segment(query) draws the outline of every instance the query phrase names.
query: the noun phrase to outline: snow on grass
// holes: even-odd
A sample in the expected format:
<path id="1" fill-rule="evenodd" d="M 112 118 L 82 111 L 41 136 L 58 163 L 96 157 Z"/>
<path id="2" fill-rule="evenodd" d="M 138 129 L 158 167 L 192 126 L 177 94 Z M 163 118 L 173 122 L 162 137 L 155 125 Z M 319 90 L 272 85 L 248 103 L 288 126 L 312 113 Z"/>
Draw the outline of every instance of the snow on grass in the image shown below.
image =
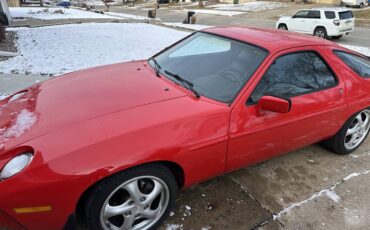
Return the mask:
<path id="1" fill-rule="evenodd" d="M 200 30 L 210 28 L 214 26 L 211 26 L 205 25 L 191 24 L 175 23 L 161 23 L 168 26 L 183 28 L 193 30 Z"/>
<path id="2" fill-rule="evenodd" d="M 184 32 L 158 26 L 140 23 L 91 23 L 87 24 L 81 24 L 67 25 L 33 28 L 15 28 L 10 30 L 17 32 L 18 37 L 18 50 L 20 55 L 1 62 L 0 68 L 0 72 L 7 73 L 52 74 L 61 74 L 90 67 L 127 61 L 145 59 L 149 57 L 189 34 Z"/>
<path id="3" fill-rule="evenodd" d="M 10 14 L 14 18 L 28 18 L 26 17 L 44 20 L 67 19 L 119 19 L 119 18 L 112 16 L 86 11 L 75 9 L 56 8 L 34 7 L 9 7 Z"/>
<path id="4" fill-rule="evenodd" d="M 21 136 L 24 132 L 28 131 L 36 122 L 37 118 L 35 114 L 25 109 L 23 109 L 18 113 L 16 118 L 12 125 L 8 128 L 4 128 L 0 129 L 0 145 L 1 145 L 9 139 Z M 1 114 L 1 109 L 0 112 Z"/>
<path id="5" fill-rule="evenodd" d="M 360 53 L 366 56 L 370 56 L 370 48 L 366 47 L 363 47 L 350 45 L 339 44 L 342 46 Z"/>
<path id="6" fill-rule="evenodd" d="M 136 15 L 123 13 L 109 12 L 104 12 L 105 15 L 107 15 L 115 17 L 127 19 L 140 20 L 151 20 L 147 17 Z M 157 18 L 157 19 L 154 20 L 161 20 Z"/>
<path id="7" fill-rule="evenodd" d="M 230 17 L 236 15 L 244 14 L 247 12 L 235 11 L 225 11 L 221 10 L 203 9 L 190 9 L 185 11 L 192 11 L 196 13 L 203 14 L 211 14 L 215 15 L 230 16 Z M 182 11 L 176 10 L 173 11 L 181 12 Z"/>
<path id="8" fill-rule="evenodd" d="M 281 8 L 287 6 L 285 3 L 278 2 L 258 1 L 256 2 L 250 2 L 238 4 L 221 4 L 209 6 L 211 8 L 219 10 L 232 11 L 261 11 L 274 9 Z"/>

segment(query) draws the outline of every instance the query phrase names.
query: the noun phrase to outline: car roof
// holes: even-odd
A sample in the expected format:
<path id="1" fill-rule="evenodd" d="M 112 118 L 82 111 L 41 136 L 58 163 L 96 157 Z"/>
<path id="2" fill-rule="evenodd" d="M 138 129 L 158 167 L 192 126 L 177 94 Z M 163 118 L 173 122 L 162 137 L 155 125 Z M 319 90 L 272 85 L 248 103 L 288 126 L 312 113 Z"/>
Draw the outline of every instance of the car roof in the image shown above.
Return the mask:
<path id="1" fill-rule="evenodd" d="M 282 30 L 261 28 L 234 26 L 230 27 L 215 27 L 206 29 L 202 31 L 237 40 L 258 46 L 262 48 L 266 49 L 271 52 L 284 49 L 302 46 L 316 45 L 327 46 L 338 46 L 336 43 L 326 40 L 314 37 L 310 35 L 306 35 Z"/>
<path id="2" fill-rule="evenodd" d="M 323 11 L 321 10 L 330 11 L 339 11 L 341 12 L 346 11 L 350 11 L 352 10 L 345 7 L 318 7 L 320 8 L 316 8 L 304 9 L 298 11 L 304 11 L 314 10 Z"/>

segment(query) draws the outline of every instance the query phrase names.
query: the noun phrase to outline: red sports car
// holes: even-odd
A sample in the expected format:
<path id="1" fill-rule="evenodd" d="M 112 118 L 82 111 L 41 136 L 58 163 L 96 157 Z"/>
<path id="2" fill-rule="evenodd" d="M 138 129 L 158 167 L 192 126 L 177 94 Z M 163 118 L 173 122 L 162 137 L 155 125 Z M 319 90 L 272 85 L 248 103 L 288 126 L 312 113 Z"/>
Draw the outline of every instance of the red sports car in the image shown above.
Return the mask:
<path id="1" fill-rule="evenodd" d="M 154 229 L 165 219 L 175 204 L 175 198 L 178 190 L 223 173 L 253 164 L 314 143 L 320 142 L 337 154 L 349 154 L 360 146 L 368 134 L 370 125 L 370 59 L 326 40 L 276 30 L 230 27 L 226 28 L 213 28 L 194 33 L 147 60 L 105 66 L 76 72 L 35 85 L 0 101 L 0 226 L 12 229 L 54 229 L 71 228 L 77 224 L 93 229 Z"/>

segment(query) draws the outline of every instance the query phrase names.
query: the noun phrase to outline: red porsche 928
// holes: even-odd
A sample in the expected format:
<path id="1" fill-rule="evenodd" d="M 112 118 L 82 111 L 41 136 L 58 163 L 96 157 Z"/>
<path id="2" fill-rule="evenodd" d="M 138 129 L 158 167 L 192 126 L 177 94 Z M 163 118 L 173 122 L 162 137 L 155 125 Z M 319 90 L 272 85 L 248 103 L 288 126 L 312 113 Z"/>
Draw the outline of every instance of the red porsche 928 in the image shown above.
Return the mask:
<path id="1" fill-rule="evenodd" d="M 305 146 L 320 142 L 337 154 L 348 154 L 356 150 L 366 138 L 370 125 L 370 59 L 327 40 L 277 30 L 234 27 L 208 29 L 194 33 L 147 60 L 116 64 L 74 72 L 27 88 L 0 101 L 0 224 L 3 228 L 40 230 L 70 228 L 77 225 L 85 226 L 89 229 L 156 229 L 174 207 L 177 191 L 212 177 L 271 158 Z"/>

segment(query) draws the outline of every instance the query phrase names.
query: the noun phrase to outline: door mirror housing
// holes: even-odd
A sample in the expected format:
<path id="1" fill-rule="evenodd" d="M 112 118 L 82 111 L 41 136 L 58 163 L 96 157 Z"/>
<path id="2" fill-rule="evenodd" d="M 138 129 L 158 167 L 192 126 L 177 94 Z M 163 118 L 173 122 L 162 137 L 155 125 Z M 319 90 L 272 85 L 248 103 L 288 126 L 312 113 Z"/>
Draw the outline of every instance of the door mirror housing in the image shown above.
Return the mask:
<path id="1" fill-rule="evenodd" d="M 272 96 L 265 96 L 261 97 L 257 105 L 257 115 L 259 116 L 263 115 L 265 111 L 269 111 L 279 113 L 287 113 L 290 111 L 291 107 L 291 101 L 292 100 L 283 98 Z"/>

